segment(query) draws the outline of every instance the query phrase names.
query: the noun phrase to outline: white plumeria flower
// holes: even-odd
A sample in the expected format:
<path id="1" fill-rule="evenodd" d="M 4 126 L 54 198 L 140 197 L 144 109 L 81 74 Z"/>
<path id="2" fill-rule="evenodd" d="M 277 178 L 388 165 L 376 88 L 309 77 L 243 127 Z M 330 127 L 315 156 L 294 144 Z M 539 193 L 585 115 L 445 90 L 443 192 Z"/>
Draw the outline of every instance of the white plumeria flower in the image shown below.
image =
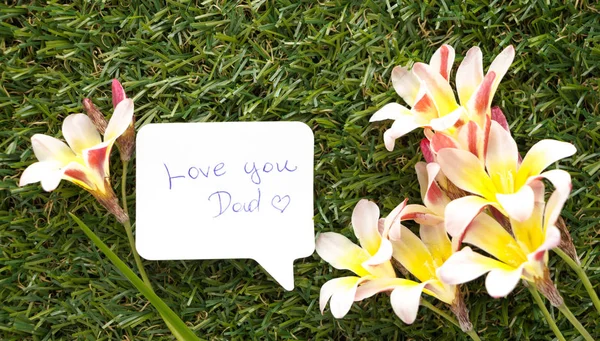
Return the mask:
<path id="1" fill-rule="evenodd" d="M 117 138 L 123 134 L 132 121 L 134 106 L 132 99 L 126 99 L 118 104 L 106 128 L 103 140 L 89 117 L 83 114 L 70 115 L 64 120 L 62 128 L 63 135 L 68 144 L 48 135 L 36 134 L 31 138 L 33 150 L 39 161 L 32 164 L 25 170 L 20 179 L 19 186 L 40 182 L 44 191 L 52 191 L 57 187 L 62 179 L 73 182 L 91 193 L 106 206 L 104 201 L 113 199 L 114 195 L 109 180 L 109 158 L 112 146 Z"/>

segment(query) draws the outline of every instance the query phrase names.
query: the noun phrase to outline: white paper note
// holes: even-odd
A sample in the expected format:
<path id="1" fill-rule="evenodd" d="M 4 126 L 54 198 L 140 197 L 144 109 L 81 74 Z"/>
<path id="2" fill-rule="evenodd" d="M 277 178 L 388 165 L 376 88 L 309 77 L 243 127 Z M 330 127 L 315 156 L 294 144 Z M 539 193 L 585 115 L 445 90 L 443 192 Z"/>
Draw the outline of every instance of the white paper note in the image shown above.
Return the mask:
<path id="1" fill-rule="evenodd" d="M 142 257 L 151 260 L 229 259 L 247 258 L 255 260 L 288 291 L 294 289 L 293 260 L 312 255 L 314 250 L 313 191 L 314 136 L 310 128 L 301 122 L 229 122 L 225 123 L 174 123 L 145 125 L 138 133 L 136 152 L 136 247 Z"/>

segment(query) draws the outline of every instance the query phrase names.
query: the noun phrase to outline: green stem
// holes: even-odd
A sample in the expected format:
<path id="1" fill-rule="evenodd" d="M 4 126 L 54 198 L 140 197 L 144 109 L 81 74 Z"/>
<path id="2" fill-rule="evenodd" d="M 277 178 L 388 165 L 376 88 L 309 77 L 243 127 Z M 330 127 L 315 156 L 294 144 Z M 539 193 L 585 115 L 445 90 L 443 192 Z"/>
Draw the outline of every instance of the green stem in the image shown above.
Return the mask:
<path id="1" fill-rule="evenodd" d="M 92 241 L 133 285 L 144 295 L 157 310 L 177 339 L 181 341 L 189 341 L 200 340 L 176 314 L 155 294 L 153 290 L 146 285 L 102 240 L 84 223 L 77 217 L 71 213 L 69 214 Z"/>
<path id="2" fill-rule="evenodd" d="M 594 339 L 587 331 L 579 321 L 572 313 L 567 306 L 563 303 L 562 305 L 557 308 L 563 313 L 563 314 L 579 332 L 584 338 L 585 340 L 590 341 L 594 341 Z"/>
<path id="3" fill-rule="evenodd" d="M 145 285 L 154 293 L 154 290 L 151 282 L 146 272 L 141 259 L 137 251 L 131 225 L 129 218 L 123 225 L 127 235 L 132 253 L 133 253 L 136 265 Z M 129 217 L 126 193 L 126 184 L 128 165 L 128 161 L 122 161 L 123 166 L 121 182 L 122 203 L 124 211 Z M 170 330 L 176 338 L 178 340 L 185 340 L 181 334 L 169 321 L 162 313 L 161 316 Z"/>
<path id="4" fill-rule="evenodd" d="M 421 305 L 427 308 L 436 313 L 457 327 L 460 328 L 460 326 L 458 322 L 452 317 L 451 316 L 440 309 L 436 307 L 427 301 L 425 300 L 421 300 L 420 305 Z M 465 333 L 470 336 L 474 341 L 482 341 L 474 330 L 469 331 Z"/>
<path id="5" fill-rule="evenodd" d="M 585 272 L 581 266 L 580 266 L 571 258 L 561 250 L 558 247 L 552 250 L 557 254 L 574 270 L 586 289 L 595 307 L 600 315 L 600 300 L 591 283 Z"/>
<path id="6" fill-rule="evenodd" d="M 556 324 L 550 313 L 546 307 L 542 299 L 538 293 L 536 289 L 531 286 L 527 286 L 534 299 L 544 315 L 546 320 L 557 337 L 561 341 L 566 341 L 560 330 Z"/>

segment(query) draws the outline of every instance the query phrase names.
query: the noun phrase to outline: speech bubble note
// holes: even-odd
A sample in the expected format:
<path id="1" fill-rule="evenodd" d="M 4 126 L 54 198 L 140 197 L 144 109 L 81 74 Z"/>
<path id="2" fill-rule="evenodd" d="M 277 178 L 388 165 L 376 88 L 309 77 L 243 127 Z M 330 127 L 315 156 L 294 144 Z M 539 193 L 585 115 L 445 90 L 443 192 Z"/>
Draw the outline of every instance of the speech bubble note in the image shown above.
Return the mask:
<path id="1" fill-rule="evenodd" d="M 301 122 L 232 122 L 228 123 L 174 123 L 145 125 L 138 133 L 136 152 L 136 247 L 141 257 L 151 260 L 230 259 L 254 259 L 277 281 L 287 290 L 294 289 L 293 260 L 311 255 L 314 251 L 313 185 L 314 136 L 310 128 Z"/>

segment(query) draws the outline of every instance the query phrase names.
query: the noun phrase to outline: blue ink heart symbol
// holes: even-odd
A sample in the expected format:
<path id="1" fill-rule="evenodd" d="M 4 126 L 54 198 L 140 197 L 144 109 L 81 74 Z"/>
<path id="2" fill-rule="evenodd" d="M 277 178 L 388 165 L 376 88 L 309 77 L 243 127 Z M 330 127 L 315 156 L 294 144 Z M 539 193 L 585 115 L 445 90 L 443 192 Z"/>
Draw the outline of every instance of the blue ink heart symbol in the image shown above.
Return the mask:
<path id="1" fill-rule="evenodd" d="M 282 213 L 283 213 L 288 206 L 289 206 L 291 199 L 289 195 L 286 195 L 282 197 L 278 195 L 275 195 L 271 201 L 271 205 L 276 209 Z"/>

